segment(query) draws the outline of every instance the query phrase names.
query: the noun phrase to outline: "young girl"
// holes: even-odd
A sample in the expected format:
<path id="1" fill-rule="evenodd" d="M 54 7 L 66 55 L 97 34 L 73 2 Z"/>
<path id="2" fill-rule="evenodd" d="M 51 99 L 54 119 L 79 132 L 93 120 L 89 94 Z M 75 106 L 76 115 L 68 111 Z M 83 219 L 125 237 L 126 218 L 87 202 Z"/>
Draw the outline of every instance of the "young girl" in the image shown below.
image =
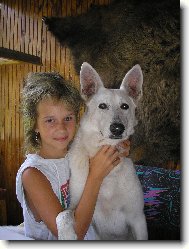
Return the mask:
<path id="1" fill-rule="evenodd" d="M 31 73 L 27 77 L 23 91 L 23 115 L 25 130 L 25 143 L 27 151 L 27 158 L 18 171 L 16 181 L 16 189 L 17 197 L 23 209 L 25 236 L 38 240 L 55 240 L 59 238 L 59 234 L 57 222 L 57 218 L 60 214 L 64 213 L 69 206 L 69 181 L 70 175 L 68 149 L 71 142 L 75 135 L 78 116 L 82 102 L 79 92 L 68 83 L 57 73 Z M 120 161 L 120 155 L 114 146 L 103 146 L 94 157 L 90 159 L 90 170 L 82 196 L 74 212 L 73 216 L 74 231 L 78 240 L 84 239 L 90 225 L 98 195 L 101 184 L 104 178 Z M 127 149 L 124 155 L 128 155 L 129 142 L 127 141 L 122 145 Z"/>

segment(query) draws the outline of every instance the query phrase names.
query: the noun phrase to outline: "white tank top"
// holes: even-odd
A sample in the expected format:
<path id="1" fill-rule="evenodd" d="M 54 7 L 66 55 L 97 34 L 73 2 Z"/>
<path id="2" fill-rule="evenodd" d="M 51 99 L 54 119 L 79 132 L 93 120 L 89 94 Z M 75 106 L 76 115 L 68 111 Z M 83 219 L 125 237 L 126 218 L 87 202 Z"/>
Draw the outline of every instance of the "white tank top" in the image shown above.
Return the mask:
<path id="1" fill-rule="evenodd" d="M 33 167 L 41 171 L 46 177 L 49 181 L 51 185 L 54 192 L 59 200 L 61 204 L 64 209 L 68 208 L 70 203 L 69 185 L 70 171 L 69 164 L 69 160 L 68 153 L 65 158 L 57 159 L 45 159 L 36 154 L 28 154 L 26 159 L 24 163 L 23 163 L 18 171 L 16 178 L 16 191 L 17 197 L 23 209 L 24 224 L 25 236 L 32 238 L 36 240 L 58 240 L 51 232 L 47 227 L 44 222 L 37 222 L 34 217 L 26 201 L 24 193 L 23 188 L 21 177 L 24 170 L 29 167 Z M 85 240 L 91 240 L 95 239 L 93 230 L 91 226 L 90 226 L 88 231 L 85 237 Z"/>

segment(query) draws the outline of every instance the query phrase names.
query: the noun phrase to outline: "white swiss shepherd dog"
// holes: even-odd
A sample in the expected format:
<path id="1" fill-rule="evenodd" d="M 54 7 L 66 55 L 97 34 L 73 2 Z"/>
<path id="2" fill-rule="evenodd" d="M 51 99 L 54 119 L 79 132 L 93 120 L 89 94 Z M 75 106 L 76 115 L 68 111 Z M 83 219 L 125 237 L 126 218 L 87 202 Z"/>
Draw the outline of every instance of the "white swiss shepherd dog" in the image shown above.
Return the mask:
<path id="1" fill-rule="evenodd" d="M 134 127 L 137 123 L 135 119 L 135 109 L 139 99 L 142 95 L 143 74 L 139 65 L 135 65 L 125 76 L 119 89 L 109 89 L 105 88 L 99 75 L 92 66 L 85 62 L 83 62 L 80 73 L 81 94 L 86 103 L 87 109 L 83 116 L 77 133 L 70 150 L 70 166 L 71 170 L 70 187 L 71 204 L 70 208 L 74 210 L 82 194 L 89 170 L 89 157 L 93 157 L 102 145 L 117 145 L 120 141 L 125 140 L 134 132 Z M 146 220 L 143 209 L 144 207 L 144 200 L 142 188 L 134 167 L 132 160 L 128 158 L 123 158 L 118 166 L 115 167 L 104 179 L 101 186 L 92 221 L 92 225 L 95 230 L 95 240 L 148 240 Z"/>

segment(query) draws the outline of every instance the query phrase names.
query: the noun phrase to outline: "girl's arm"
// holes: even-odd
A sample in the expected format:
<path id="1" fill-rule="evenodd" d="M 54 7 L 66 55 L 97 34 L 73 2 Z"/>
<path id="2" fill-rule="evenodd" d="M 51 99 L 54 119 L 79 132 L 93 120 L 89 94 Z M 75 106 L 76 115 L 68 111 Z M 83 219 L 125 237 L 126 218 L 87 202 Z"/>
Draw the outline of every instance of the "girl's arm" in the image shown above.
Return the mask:
<path id="1" fill-rule="evenodd" d="M 79 240 L 83 239 L 86 233 L 91 222 L 100 188 L 102 182 L 105 176 L 120 162 L 119 155 L 117 151 L 114 147 L 108 146 L 103 146 L 97 153 L 90 161 L 90 168 L 89 173 L 82 196 L 79 203 L 75 210 L 75 229 L 77 236 Z M 28 204 L 37 222 L 38 221 L 43 221 L 56 237 L 58 237 L 58 233 L 56 223 L 56 218 L 59 213 L 63 211 L 63 209 L 58 199 L 53 191 L 50 183 L 44 175 L 38 170 L 34 168 L 28 168 L 23 172 L 22 179 L 25 193 Z"/>

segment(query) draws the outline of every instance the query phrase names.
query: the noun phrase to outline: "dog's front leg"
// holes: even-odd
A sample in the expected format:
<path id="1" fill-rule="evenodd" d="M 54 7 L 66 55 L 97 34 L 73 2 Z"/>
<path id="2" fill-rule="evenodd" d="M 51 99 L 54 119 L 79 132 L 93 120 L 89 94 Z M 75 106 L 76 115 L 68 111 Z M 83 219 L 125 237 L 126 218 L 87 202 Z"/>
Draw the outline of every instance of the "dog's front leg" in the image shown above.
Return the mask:
<path id="1" fill-rule="evenodd" d="M 89 170 L 88 160 L 82 160 L 82 163 L 81 161 L 79 162 L 77 161 L 73 162 L 74 168 L 71 168 L 71 175 L 69 187 L 70 191 L 70 207 L 71 209 L 75 209 L 77 205 L 78 204 L 84 189 L 88 174 Z"/>
<path id="2" fill-rule="evenodd" d="M 134 239 L 139 240 L 148 240 L 148 235 L 147 228 L 146 219 L 144 214 L 139 215 L 134 217 L 133 218 L 131 222 L 130 223 L 132 231 L 134 238 Z"/>

